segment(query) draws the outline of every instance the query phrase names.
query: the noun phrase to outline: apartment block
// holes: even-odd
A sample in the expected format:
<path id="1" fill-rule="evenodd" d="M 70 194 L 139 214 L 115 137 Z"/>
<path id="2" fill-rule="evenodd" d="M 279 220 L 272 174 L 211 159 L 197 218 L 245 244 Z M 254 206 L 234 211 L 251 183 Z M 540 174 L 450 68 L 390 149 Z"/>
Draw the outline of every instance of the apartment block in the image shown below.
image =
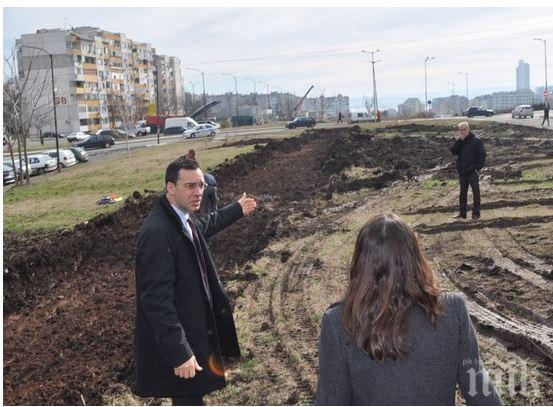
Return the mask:
<path id="1" fill-rule="evenodd" d="M 155 55 L 155 63 L 158 85 L 157 89 L 159 96 L 158 100 L 159 106 L 159 114 L 166 116 L 173 115 L 184 115 L 184 91 L 180 59 L 177 57 L 162 55 Z"/>
<path id="2" fill-rule="evenodd" d="M 398 105 L 398 115 L 405 117 L 411 117 L 416 115 L 424 111 L 424 106 L 418 98 L 409 98 L 402 104 Z"/>
<path id="3" fill-rule="evenodd" d="M 33 128 L 39 128 L 43 131 L 54 131 L 51 93 L 39 91 L 46 81 L 51 87 L 49 56 L 45 53 L 53 54 L 58 132 L 63 133 L 74 131 L 93 131 L 103 128 L 130 125 L 143 118 L 151 107 L 155 107 L 157 98 L 156 79 L 156 60 L 155 50 L 150 44 L 132 40 L 123 33 L 114 33 L 95 27 L 75 27 L 69 30 L 55 29 L 40 29 L 35 33 L 22 35 L 15 43 L 19 47 L 18 60 L 20 78 L 29 77 L 34 86 L 27 88 L 26 106 L 25 111 L 30 114 L 32 104 L 36 103 L 33 118 L 36 122 Z M 183 113 L 183 103 L 178 102 L 178 96 L 182 97 L 182 79 L 180 73 L 180 62 L 177 58 L 162 56 L 160 60 L 169 61 L 167 70 L 164 64 L 159 65 L 163 69 L 161 77 L 166 79 L 166 83 L 162 84 L 160 95 L 162 100 L 169 100 L 171 112 Z M 174 88 L 181 91 L 172 92 L 170 97 L 165 97 L 165 90 Z M 27 47 L 40 47 L 43 51 Z"/>

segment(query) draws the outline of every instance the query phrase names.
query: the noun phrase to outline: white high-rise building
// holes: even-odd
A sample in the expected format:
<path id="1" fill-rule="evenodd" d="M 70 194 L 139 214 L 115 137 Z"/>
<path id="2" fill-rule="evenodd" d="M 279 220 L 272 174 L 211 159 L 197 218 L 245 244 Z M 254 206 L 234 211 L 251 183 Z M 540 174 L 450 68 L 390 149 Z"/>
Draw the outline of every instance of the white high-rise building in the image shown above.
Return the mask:
<path id="1" fill-rule="evenodd" d="M 530 83 L 529 64 L 524 62 L 523 60 L 519 60 L 518 68 L 517 66 L 516 71 L 516 89 L 519 90 L 526 89 L 530 89 Z"/>

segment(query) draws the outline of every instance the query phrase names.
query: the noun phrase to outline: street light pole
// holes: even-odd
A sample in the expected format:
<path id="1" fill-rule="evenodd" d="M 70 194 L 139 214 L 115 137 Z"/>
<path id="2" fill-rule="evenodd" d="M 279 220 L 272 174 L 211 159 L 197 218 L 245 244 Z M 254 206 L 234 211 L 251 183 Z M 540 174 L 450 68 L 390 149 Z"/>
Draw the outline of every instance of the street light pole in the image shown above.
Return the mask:
<path id="1" fill-rule="evenodd" d="M 460 74 L 465 75 L 466 83 L 466 92 L 467 104 L 469 99 L 468 90 L 468 73 L 464 72 L 457 72 Z"/>
<path id="2" fill-rule="evenodd" d="M 435 59 L 435 57 L 431 57 L 427 56 L 426 55 L 424 63 L 425 69 L 425 111 L 428 111 L 428 107 L 429 103 L 428 104 L 427 87 L 427 62 Z"/>
<path id="3" fill-rule="evenodd" d="M 205 85 L 205 81 L 204 72 L 200 70 L 195 68 L 185 67 L 185 69 L 190 70 L 196 71 L 201 73 L 202 77 L 202 81 L 203 97 L 204 116 L 204 120 L 208 120 L 207 119 L 206 113 L 207 111 L 205 108 L 206 104 Z"/>
<path id="4" fill-rule="evenodd" d="M 256 94 L 256 80 L 248 78 L 243 78 L 245 79 L 253 82 L 254 86 L 254 104 L 257 105 Z"/>
<path id="5" fill-rule="evenodd" d="M 374 117 L 375 123 L 378 119 L 378 105 L 377 92 L 375 74 L 375 63 L 380 62 L 374 60 L 374 54 L 380 51 L 378 48 L 376 51 L 367 51 L 363 50 L 360 52 L 366 53 L 370 53 L 371 55 L 372 72 L 373 82 L 373 95 Z"/>
<path id="6" fill-rule="evenodd" d="M 261 81 L 258 81 L 258 82 L 266 85 L 267 89 L 267 109 L 270 109 L 270 105 L 269 88 L 269 83 Z"/>
<path id="7" fill-rule="evenodd" d="M 59 139 L 57 123 L 57 116 L 55 94 L 54 74 L 53 55 L 44 49 L 39 47 L 26 45 L 20 45 L 19 48 L 27 48 L 39 50 L 45 53 L 49 56 L 50 60 L 51 73 L 52 87 L 52 96 L 54 120 L 55 136 L 56 145 L 57 163 L 57 171 L 60 172 L 61 168 L 59 162 Z"/>
<path id="8" fill-rule="evenodd" d="M 192 108 L 195 102 L 195 84 L 199 83 L 197 82 L 199 81 L 189 81 L 192 87 Z"/>
<path id="9" fill-rule="evenodd" d="M 234 75 L 226 73 L 222 73 L 222 75 L 233 77 L 235 82 L 235 95 L 236 111 L 236 115 L 239 116 L 238 101 L 237 81 L 237 77 Z"/>
<path id="10" fill-rule="evenodd" d="M 547 94 L 548 90 L 547 73 L 547 47 L 546 43 L 547 43 L 545 39 L 538 38 L 534 38 L 534 40 L 541 41 L 544 43 L 544 52 L 545 70 L 545 91 Z"/>

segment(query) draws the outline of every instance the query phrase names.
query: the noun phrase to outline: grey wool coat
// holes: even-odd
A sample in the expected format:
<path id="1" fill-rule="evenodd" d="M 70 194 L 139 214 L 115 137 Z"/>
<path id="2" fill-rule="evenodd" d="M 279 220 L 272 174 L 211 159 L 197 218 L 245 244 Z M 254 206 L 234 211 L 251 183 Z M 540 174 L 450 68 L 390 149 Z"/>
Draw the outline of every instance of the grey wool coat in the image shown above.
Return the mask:
<path id="1" fill-rule="evenodd" d="M 482 363 L 474 330 L 463 295 L 459 293 L 441 294 L 444 313 L 438 318 L 437 327 L 433 327 L 420 307 L 414 307 L 409 318 L 409 340 L 411 351 L 404 361 L 387 359 L 381 363 L 373 359 L 348 338 L 341 321 L 343 302 L 329 308 L 323 315 L 319 351 L 320 362 L 316 401 L 316 405 L 454 405 L 457 383 L 468 405 L 501 405 L 501 400 Z"/>

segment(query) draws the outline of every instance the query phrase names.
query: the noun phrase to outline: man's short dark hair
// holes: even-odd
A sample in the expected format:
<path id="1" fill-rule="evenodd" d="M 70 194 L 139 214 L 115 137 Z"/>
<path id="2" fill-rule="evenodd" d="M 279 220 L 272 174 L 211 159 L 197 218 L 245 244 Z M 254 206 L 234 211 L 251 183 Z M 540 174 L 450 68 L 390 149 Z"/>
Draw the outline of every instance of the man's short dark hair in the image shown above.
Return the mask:
<path id="1" fill-rule="evenodd" d="M 186 158 L 186 156 L 181 156 L 169 164 L 166 170 L 165 179 L 166 186 L 168 182 L 173 182 L 171 183 L 176 184 L 179 174 L 180 169 L 190 170 L 195 170 L 199 168 L 201 169 L 199 165 L 196 161 Z"/>

